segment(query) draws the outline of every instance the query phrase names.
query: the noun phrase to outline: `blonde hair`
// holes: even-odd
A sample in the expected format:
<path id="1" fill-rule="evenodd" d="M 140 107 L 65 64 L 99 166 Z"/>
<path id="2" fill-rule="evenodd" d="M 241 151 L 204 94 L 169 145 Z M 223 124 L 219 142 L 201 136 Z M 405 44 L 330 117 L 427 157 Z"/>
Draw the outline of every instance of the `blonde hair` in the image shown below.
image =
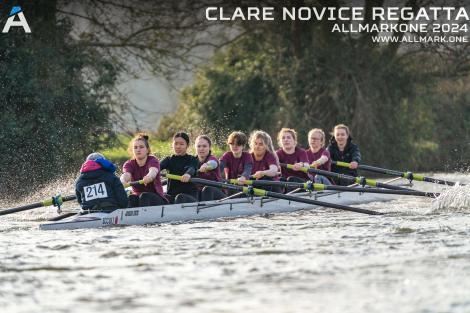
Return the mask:
<path id="1" fill-rule="evenodd" d="M 145 133 L 137 133 L 130 142 L 127 150 L 131 157 L 134 157 L 133 149 L 134 145 L 135 142 L 139 140 L 143 142 L 146 147 L 148 151 L 147 155 L 150 155 L 151 153 L 151 149 L 149 143 L 149 136 Z"/>
<path id="2" fill-rule="evenodd" d="M 339 129 L 344 129 L 349 137 L 350 133 L 349 127 L 344 124 L 336 124 L 338 125 L 334 126 L 333 133 L 334 136 L 335 131 Z"/>
<path id="3" fill-rule="evenodd" d="M 322 137 L 322 147 L 326 146 L 325 145 L 325 134 L 323 130 L 318 128 L 314 128 L 310 130 L 308 134 L 308 140 L 310 140 L 310 136 L 311 136 L 315 133 L 320 133 Z"/>
<path id="4" fill-rule="evenodd" d="M 279 167 L 279 161 L 276 153 L 275 152 L 274 147 L 271 136 L 266 132 L 261 130 L 254 130 L 250 135 L 249 141 L 250 153 L 253 153 L 254 151 L 255 142 L 257 139 L 261 139 L 264 143 L 267 148 L 267 149 L 275 158 L 278 165 Z"/>
<path id="5" fill-rule="evenodd" d="M 278 143 L 279 146 L 282 147 L 282 137 L 283 133 L 290 133 L 292 136 L 296 144 L 297 144 L 297 133 L 294 129 L 288 128 L 282 128 L 279 132 L 277 137 Z"/>

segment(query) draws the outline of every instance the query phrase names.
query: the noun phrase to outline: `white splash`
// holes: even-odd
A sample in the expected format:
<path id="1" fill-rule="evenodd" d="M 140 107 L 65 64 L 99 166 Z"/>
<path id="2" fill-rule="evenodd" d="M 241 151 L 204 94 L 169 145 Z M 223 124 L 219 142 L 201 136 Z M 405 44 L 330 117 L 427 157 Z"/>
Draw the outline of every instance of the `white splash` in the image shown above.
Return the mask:
<path id="1" fill-rule="evenodd" d="M 432 203 L 432 207 L 434 211 L 462 210 L 463 211 L 470 210 L 470 185 L 465 185 L 463 186 L 458 184 L 454 186 L 443 191 L 438 198 L 434 199 Z"/>

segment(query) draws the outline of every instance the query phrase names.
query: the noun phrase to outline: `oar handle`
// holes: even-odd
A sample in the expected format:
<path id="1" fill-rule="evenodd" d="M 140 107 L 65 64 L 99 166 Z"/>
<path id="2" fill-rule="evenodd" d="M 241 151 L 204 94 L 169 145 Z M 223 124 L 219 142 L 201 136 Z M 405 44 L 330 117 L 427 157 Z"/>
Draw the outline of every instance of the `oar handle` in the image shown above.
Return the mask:
<path id="1" fill-rule="evenodd" d="M 136 181 L 132 181 L 125 184 L 124 185 L 125 188 L 132 187 L 130 186 L 144 185 L 144 181 L 143 180 L 140 180 Z"/>
<path id="2" fill-rule="evenodd" d="M 124 188 L 132 187 L 133 186 L 144 185 L 144 180 L 137 180 L 139 181 L 135 181 L 129 182 L 125 184 L 123 184 Z M 168 182 L 166 180 L 164 181 L 162 181 L 162 185 L 164 185 Z"/>

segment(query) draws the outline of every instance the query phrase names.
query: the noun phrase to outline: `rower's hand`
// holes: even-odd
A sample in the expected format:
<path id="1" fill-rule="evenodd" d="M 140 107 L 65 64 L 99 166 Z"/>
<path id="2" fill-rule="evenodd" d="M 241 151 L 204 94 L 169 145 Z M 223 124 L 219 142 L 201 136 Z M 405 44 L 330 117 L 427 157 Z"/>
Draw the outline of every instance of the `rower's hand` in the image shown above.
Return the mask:
<path id="1" fill-rule="evenodd" d="M 265 175 L 264 171 L 259 171 L 255 172 L 252 176 L 256 179 L 260 179 L 265 176 Z"/>
<path id="2" fill-rule="evenodd" d="M 181 182 L 185 182 L 183 183 L 189 182 L 189 181 L 191 177 L 189 174 L 185 174 L 181 176 Z"/>
<path id="3" fill-rule="evenodd" d="M 300 171 L 303 166 L 303 163 L 300 162 L 298 163 L 293 164 L 293 170 L 298 171 Z"/>
<path id="4" fill-rule="evenodd" d="M 153 182 L 154 180 L 154 178 L 148 175 L 144 176 L 142 180 L 145 186 L 146 185 L 147 185 Z"/>
<path id="5" fill-rule="evenodd" d="M 354 162 L 350 162 L 350 166 L 348 166 L 352 169 L 357 169 L 359 164 L 357 163 L 359 162 L 352 161 Z"/>
<path id="6" fill-rule="evenodd" d="M 319 164 L 315 161 L 310 164 L 310 166 L 314 168 L 318 168 Z"/>
<path id="7" fill-rule="evenodd" d="M 203 163 L 199 169 L 200 170 L 198 171 L 203 173 L 208 171 L 207 164 L 208 163 L 204 163 L 204 165 Z"/>
<path id="8" fill-rule="evenodd" d="M 132 180 L 132 175 L 131 177 L 130 173 L 125 172 L 127 173 L 123 173 L 120 177 L 120 180 L 123 185 L 125 185 L 131 182 Z"/>
<path id="9" fill-rule="evenodd" d="M 243 176 L 242 176 L 238 178 L 238 183 L 239 185 L 243 185 L 247 179 Z"/>

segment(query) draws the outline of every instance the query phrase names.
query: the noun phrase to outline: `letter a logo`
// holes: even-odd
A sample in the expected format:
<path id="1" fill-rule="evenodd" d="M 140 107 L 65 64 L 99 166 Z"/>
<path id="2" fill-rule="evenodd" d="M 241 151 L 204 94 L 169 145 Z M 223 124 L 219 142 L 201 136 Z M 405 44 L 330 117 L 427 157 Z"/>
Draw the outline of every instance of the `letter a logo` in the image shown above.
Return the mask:
<path id="1" fill-rule="evenodd" d="M 20 6 L 13 6 L 9 15 L 9 17 L 2 31 L 2 33 L 8 33 L 11 27 L 14 26 L 18 27 L 19 26 L 23 27 L 25 33 L 31 33 L 31 30 L 28 24 Z M 19 20 L 15 21 L 15 16 L 18 16 Z"/>

